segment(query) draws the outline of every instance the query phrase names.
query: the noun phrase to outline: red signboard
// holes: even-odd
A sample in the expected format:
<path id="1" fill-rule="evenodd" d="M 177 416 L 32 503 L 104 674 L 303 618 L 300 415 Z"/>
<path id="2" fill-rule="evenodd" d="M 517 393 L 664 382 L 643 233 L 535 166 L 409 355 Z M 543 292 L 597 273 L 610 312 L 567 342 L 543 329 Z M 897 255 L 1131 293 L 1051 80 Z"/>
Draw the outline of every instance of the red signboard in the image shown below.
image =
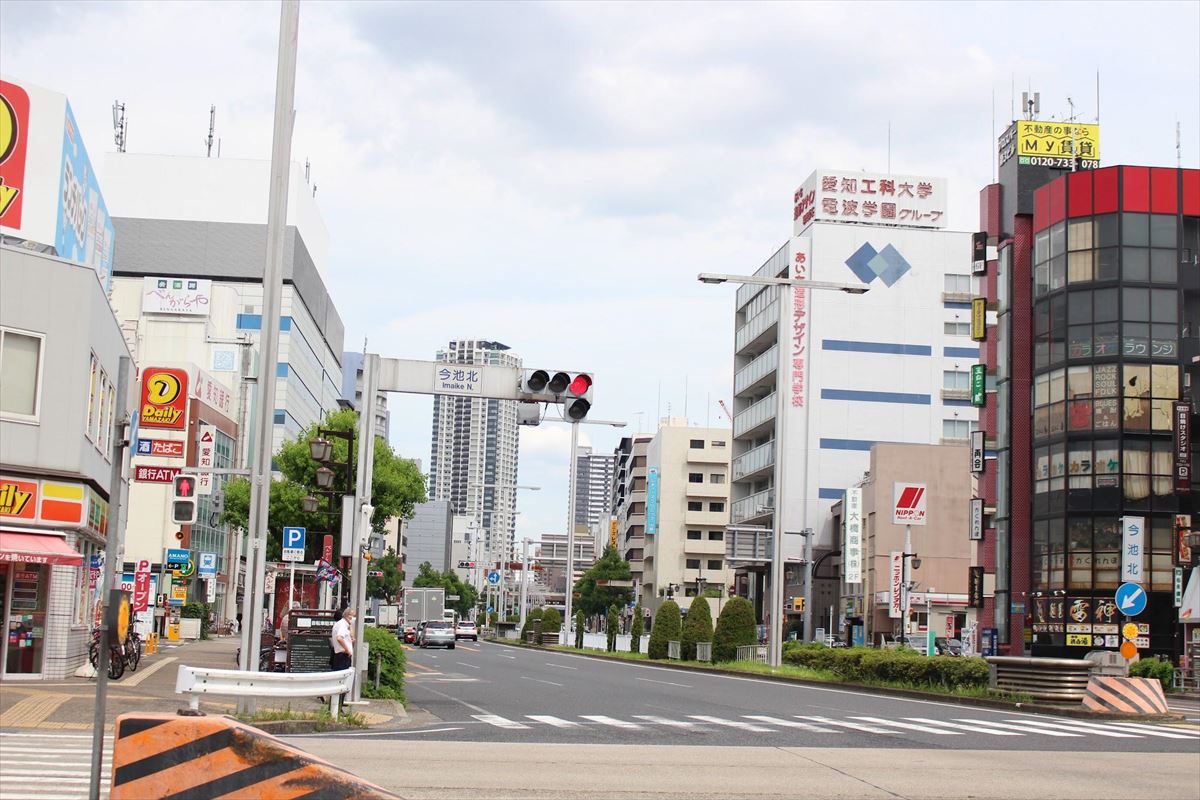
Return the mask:
<path id="1" fill-rule="evenodd" d="M 168 467 L 137 465 L 135 468 L 134 480 L 140 482 L 167 483 L 172 483 L 181 470 L 175 467 Z"/>
<path id="2" fill-rule="evenodd" d="M 146 611 L 149 606 L 151 568 L 149 560 L 140 560 L 137 564 L 134 579 L 134 587 L 132 599 L 132 611 L 137 612 Z"/>
<path id="3" fill-rule="evenodd" d="M 20 229 L 21 224 L 25 178 L 26 155 L 28 142 L 30 102 L 27 94 L 21 87 L 0 80 L 0 223 L 7 227 Z"/>
<path id="4" fill-rule="evenodd" d="M 333 557 L 332 553 L 333 547 L 333 536 L 327 533 L 323 538 L 322 559 L 327 562 L 332 562 Z"/>
<path id="5" fill-rule="evenodd" d="M 139 408 L 139 427 L 184 430 L 187 424 L 187 402 L 188 372 L 182 369 L 149 367 L 143 370 L 141 385 L 141 396 Z"/>

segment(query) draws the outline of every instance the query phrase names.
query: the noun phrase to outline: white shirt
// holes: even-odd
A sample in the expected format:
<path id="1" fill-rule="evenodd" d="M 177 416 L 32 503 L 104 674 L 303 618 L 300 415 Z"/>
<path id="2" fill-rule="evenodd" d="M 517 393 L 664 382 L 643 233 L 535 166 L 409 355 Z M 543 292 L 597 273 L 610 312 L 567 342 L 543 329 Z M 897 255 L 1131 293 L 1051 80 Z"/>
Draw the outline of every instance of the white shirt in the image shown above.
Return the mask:
<path id="1" fill-rule="evenodd" d="M 335 653 L 347 653 L 352 654 L 352 648 L 345 648 L 339 639 L 343 638 L 348 642 L 352 640 L 351 628 L 348 621 L 344 618 L 338 620 L 333 627 L 330 640 L 332 646 Z"/>

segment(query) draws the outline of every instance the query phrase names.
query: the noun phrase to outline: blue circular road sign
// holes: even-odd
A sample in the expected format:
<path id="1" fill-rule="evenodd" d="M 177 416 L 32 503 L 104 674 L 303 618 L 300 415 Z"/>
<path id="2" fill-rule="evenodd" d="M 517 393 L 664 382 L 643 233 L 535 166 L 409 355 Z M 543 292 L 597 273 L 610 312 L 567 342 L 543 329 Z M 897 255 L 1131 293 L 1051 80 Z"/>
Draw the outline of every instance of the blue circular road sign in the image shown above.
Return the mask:
<path id="1" fill-rule="evenodd" d="M 1126 582 L 1119 587 L 1115 594 L 1115 601 L 1119 612 L 1128 616 L 1137 616 L 1145 610 L 1147 605 L 1147 595 L 1143 587 L 1136 583 Z"/>
<path id="2" fill-rule="evenodd" d="M 492 571 L 488 573 L 487 578 L 488 583 L 494 585 L 500 583 L 500 575 L 498 571 Z"/>

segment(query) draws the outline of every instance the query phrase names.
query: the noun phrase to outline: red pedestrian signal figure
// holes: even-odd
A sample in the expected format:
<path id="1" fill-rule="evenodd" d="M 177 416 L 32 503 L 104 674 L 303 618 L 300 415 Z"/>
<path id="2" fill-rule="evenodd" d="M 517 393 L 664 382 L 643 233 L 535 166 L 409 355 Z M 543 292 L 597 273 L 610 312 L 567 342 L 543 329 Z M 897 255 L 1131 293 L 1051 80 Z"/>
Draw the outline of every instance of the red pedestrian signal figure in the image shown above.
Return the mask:
<path id="1" fill-rule="evenodd" d="M 177 524 L 195 524 L 197 517 L 196 476 L 188 474 L 178 474 L 173 480 L 172 523 Z"/>

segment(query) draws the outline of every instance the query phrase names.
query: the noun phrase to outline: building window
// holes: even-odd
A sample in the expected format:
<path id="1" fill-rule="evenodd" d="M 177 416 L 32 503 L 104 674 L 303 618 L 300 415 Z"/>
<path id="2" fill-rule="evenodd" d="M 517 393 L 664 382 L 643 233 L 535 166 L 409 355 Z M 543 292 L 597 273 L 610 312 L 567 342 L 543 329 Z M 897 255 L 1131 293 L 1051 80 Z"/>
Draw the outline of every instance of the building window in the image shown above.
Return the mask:
<path id="1" fill-rule="evenodd" d="M 40 408 L 40 395 L 44 339 L 42 335 L 0 328 L 0 414 L 10 418 L 28 421 L 37 421 Z"/>
<path id="2" fill-rule="evenodd" d="M 711 541 L 723 541 L 723 531 L 710 531 L 708 534 L 708 539 Z"/>
<path id="3" fill-rule="evenodd" d="M 721 559 L 713 559 L 707 561 L 707 568 L 711 570 L 721 570 L 723 563 Z"/>
<path id="4" fill-rule="evenodd" d="M 720 473 L 714 473 L 710 475 L 710 482 L 714 484 L 724 484 L 726 476 Z"/>
<path id="5" fill-rule="evenodd" d="M 967 371 L 947 370 L 943 372 L 943 389 L 964 391 L 969 390 L 970 375 Z"/>
<path id="6" fill-rule="evenodd" d="M 688 501 L 687 508 L 688 511 L 703 511 L 703 503 L 700 501 Z"/>
<path id="7" fill-rule="evenodd" d="M 944 274 L 944 292 L 947 294 L 971 294 L 971 276 L 958 274 Z"/>
<path id="8" fill-rule="evenodd" d="M 686 559 L 685 565 L 687 569 L 700 569 L 701 563 L 701 559 Z"/>
<path id="9" fill-rule="evenodd" d="M 689 445 L 690 449 L 704 449 L 704 440 L 700 439 L 691 439 Z"/>
<path id="10" fill-rule="evenodd" d="M 942 438 L 948 440 L 969 440 L 971 432 L 977 429 L 978 425 L 975 421 L 952 419 L 943 419 L 943 433 Z"/>
<path id="11" fill-rule="evenodd" d="M 709 512 L 724 512 L 725 508 L 725 502 L 709 502 Z"/>
<path id="12" fill-rule="evenodd" d="M 687 530 L 687 540 L 699 540 L 703 537 L 701 531 L 697 530 Z"/>
<path id="13" fill-rule="evenodd" d="M 970 322 L 944 322 L 944 334 L 952 336 L 970 336 Z"/>
<path id="14" fill-rule="evenodd" d="M 703 473 L 689 473 L 688 479 L 689 483 L 703 483 Z"/>

